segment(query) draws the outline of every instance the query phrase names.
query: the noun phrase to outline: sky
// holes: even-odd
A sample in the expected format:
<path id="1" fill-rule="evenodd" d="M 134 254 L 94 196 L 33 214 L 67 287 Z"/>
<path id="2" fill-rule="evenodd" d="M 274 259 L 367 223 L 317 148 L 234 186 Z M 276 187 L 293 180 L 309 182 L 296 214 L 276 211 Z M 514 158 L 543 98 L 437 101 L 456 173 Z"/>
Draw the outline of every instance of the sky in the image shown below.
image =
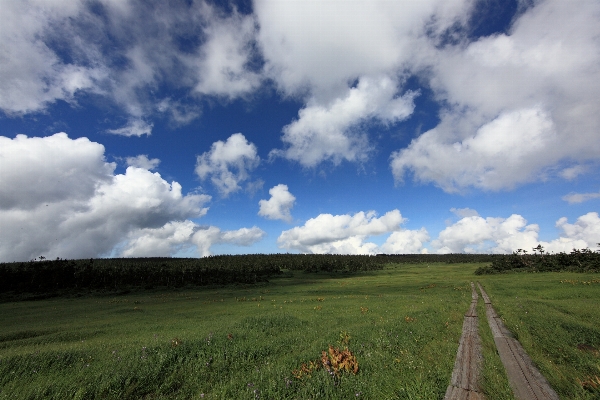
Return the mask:
<path id="1" fill-rule="evenodd" d="M 410 253 L 509 253 L 542 245 L 549 253 L 600 247 L 600 3 L 596 0 L 396 0 L 251 1 L 33 0 L 0 0 L 3 22 L 0 26 L 0 262 L 25 261 L 37 258 L 147 257 L 154 256 L 199 257 L 220 254 L 275 253 L 397 254 Z"/>

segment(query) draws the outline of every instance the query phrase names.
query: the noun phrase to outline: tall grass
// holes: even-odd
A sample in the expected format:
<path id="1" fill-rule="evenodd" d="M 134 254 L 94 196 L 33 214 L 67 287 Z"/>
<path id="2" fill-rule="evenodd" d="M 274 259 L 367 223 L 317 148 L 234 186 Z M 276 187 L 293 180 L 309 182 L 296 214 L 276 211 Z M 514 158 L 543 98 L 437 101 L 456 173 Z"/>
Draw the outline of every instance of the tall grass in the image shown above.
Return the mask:
<path id="1" fill-rule="evenodd" d="M 399 398 L 431 399 L 443 397 L 452 369 L 461 330 L 462 316 L 470 301 L 467 277 L 476 266 L 455 265 L 451 267 L 438 265 L 431 267 L 404 266 L 363 275 L 289 273 L 266 284 L 194 290 L 153 291 L 114 297 L 84 297 L 76 299 L 54 299 L 0 304 L 0 317 L 5 323 L 0 336 L 0 398 L 214 398 L 218 399 Z M 348 347 L 360 365 L 357 375 L 344 372 L 333 378 L 323 367 L 309 377 L 298 379 L 291 373 L 303 364 L 319 359 L 329 345 L 342 349 Z M 440 271 L 452 276 L 441 279 Z"/>

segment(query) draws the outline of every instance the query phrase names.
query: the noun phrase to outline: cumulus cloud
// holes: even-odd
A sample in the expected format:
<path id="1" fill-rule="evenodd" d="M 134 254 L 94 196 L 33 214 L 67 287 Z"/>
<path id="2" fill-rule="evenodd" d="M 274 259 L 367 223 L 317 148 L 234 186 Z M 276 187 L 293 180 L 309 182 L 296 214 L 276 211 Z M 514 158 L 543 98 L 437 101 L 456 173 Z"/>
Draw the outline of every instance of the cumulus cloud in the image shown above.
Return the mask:
<path id="1" fill-rule="evenodd" d="M 13 139 L 0 136 L 0 227 L 0 261 L 24 261 L 43 255 L 48 258 L 86 258 L 114 254 L 129 256 L 171 255 L 182 249 L 197 248 L 199 255 L 208 255 L 213 244 L 224 243 L 247 246 L 261 239 L 266 234 L 257 227 L 222 232 L 218 227 L 202 227 L 189 220 L 205 215 L 210 196 L 199 194 L 182 195 L 182 186 L 176 182 L 167 183 L 159 174 L 130 165 L 123 174 L 114 174 L 115 164 L 105 162 L 103 145 L 83 138 L 72 140 L 63 132 L 52 136 L 40 138 L 20 135 Z M 157 163 L 144 157 L 136 157 L 133 163 L 148 162 L 152 165 Z"/>
<path id="2" fill-rule="evenodd" d="M 139 155 L 135 157 L 127 157 L 126 160 L 127 165 L 148 170 L 152 170 L 156 168 L 160 164 L 160 160 L 156 158 L 150 160 L 147 155 Z"/>
<path id="3" fill-rule="evenodd" d="M 353 161 L 363 161 L 367 159 L 370 149 L 369 141 L 365 133 L 361 131 L 359 124 L 373 121 L 384 124 L 391 124 L 405 119 L 413 113 L 415 92 L 408 92 L 402 96 L 397 96 L 397 83 L 385 75 L 374 79 L 363 77 L 355 88 L 349 88 L 345 96 L 337 98 L 325 106 L 316 102 L 307 106 L 299 111 L 299 118 L 284 128 L 282 140 L 288 147 L 284 150 L 274 150 L 271 155 L 279 155 L 298 162 L 307 167 L 313 167 L 327 159 L 338 165 L 342 160 Z"/>
<path id="4" fill-rule="evenodd" d="M 204 180 L 210 177 L 212 182 L 217 188 L 222 196 L 226 197 L 235 192 L 241 189 L 240 183 L 249 179 L 249 172 L 256 168 L 260 162 L 260 158 L 257 154 L 257 150 L 255 145 L 247 141 L 243 134 L 237 133 L 229 137 L 226 142 L 220 141 L 214 142 L 210 150 L 197 157 L 197 161 L 195 171 L 199 178 Z"/>
<path id="5" fill-rule="evenodd" d="M 362 254 L 376 254 L 380 252 L 396 253 L 405 251 L 410 252 L 414 250 L 419 252 L 423 249 L 417 249 L 417 241 L 427 241 L 427 232 L 423 229 L 419 231 L 401 231 L 400 225 L 405 221 L 398 210 L 393 210 L 378 218 L 375 212 L 360 212 L 353 215 L 340 215 L 322 214 L 309 220 L 302 226 L 293 228 L 282 232 L 278 239 L 278 244 L 280 248 L 297 250 L 303 253 Z M 381 249 L 374 243 L 365 241 L 368 237 L 386 234 L 391 232 L 398 233 L 389 237 Z"/>
<path id="6" fill-rule="evenodd" d="M 600 242 L 600 219 L 597 212 L 591 212 L 579 217 L 574 224 L 569 224 L 567 218 L 563 217 L 557 221 L 556 226 L 562 230 L 565 238 L 584 241 L 588 247 L 593 248 Z"/>
<path id="7" fill-rule="evenodd" d="M 30 210 L 46 204 L 70 200 L 86 200 L 93 196 L 98 186 L 102 184 L 110 184 L 113 178 L 112 173 L 116 166 L 104 160 L 104 146 L 90 141 L 86 138 L 70 139 L 66 133 L 58 133 L 52 136 L 41 138 L 18 135 L 13 139 L 0 136 L 0 181 L 0 210 L 4 211 L 13 209 Z"/>
<path id="8" fill-rule="evenodd" d="M 126 240 L 126 244 L 119 254 L 122 257 L 163 257 L 172 255 L 178 251 L 192 246 L 190 239 L 197 228 L 197 224 L 189 220 L 184 221 L 172 221 L 159 228 L 149 228 L 139 229 L 129 233 Z"/>
<path id="9" fill-rule="evenodd" d="M 598 193 L 571 193 L 562 197 L 563 200 L 566 201 L 570 204 L 582 203 L 583 202 L 595 199 L 600 198 L 600 192 L 596 192 Z"/>
<path id="10" fill-rule="evenodd" d="M 279 184 L 268 190 L 271 197 L 269 200 L 259 200 L 259 206 L 260 208 L 258 214 L 266 218 L 275 220 L 279 219 L 288 222 L 292 222 L 291 208 L 293 208 L 296 198 L 289 192 L 287 184 Z"/>
<path id="11" fill-rule="evenodd" d="M 518 184 L 537 180 L 542 170 L 558 160 L 555 149 L 558 144 L 553 123 L 548 113 L 538 107 L 504 113 L 478 129 L 473 136 L 452 142 L 455 138 L 447 136 L 443 125 L 425 133 L 413 141 L 409 147 L 392 154 L 391 168 L 396 180 L 401 182 L 407 170 L 412 171 L 416 179 L 425 182 L 435 182 L 446 191 L 453 192 L 471 186 L 489 190 L 509 189 Z"/>
<path id="12" fill-rule="evenodd" d="M 436 240 L 432 241 L 432 246 L 440 253 L 506 253 L 512 251 L 512 247 L 521 248 L 528 248 L 537 246 L 539 226 L 535 224 L 527 225 L 527 221 L 520 215 L 514 214 L 507 218 L 498 218 L 475 216 L 465 217 L 441 231 Z"/>
<path id="13" fill-rule="evenodd" d="M 318 100 L 331 100 L 346 92 L 348 83 L 362 77 L 374 77 L 384 74 L 392 78 L 413 57 L 419 46 L 419 37 L 425 33 L 425 26 L 431 32 L 442 32 L 455 23 L 467 17 L 471 2 L 460 0 L 443 1 L 437 0 L 428 0 L 416 2 L 391 2 L 383 0 L 354 1 L 351 5 L 334 2 L 310 2 L 296 1 L 276 2 L 265 0 L 259 0 L 253 3 L 259 26 L 258 41 L 266 61 L 265 71 L 276 83 L 281 90 L 290 95 L 304 95 L 307 91 Z"/>
<path id="14" fill-rule="evenodd" d="M 465 217 L 440 232 L 437 239 L 431 242 L 432 247 L 439 253 L 489 253 L 504 254 L 513 252 L 519 249 L 530 250 L 540 244 L 549 252 L 569 252 L 574 249 L 595 248 L 597 241 L 600 237 L 600 220 L 597 213 L 593 212 L 580 217 L 574 224 L 569 224 L 564 217 L 558 220 L 556 224 L 563 232 L 559 238 L 549 241 L 540 241 L 538 236 L 540 227 L 536 224 L 530 224 L 520 215 L 514 214 L 507 218 L 473 216 Z"/>
<path id="15" fill-rule="evenodd" d="M 272 154 L 295 161 L 306 167 L 313 167 L 324 161 L 329 161 L 336 165 L 343 161 L 362 162 L 367 159 L 372 148 L 365 128 L 373 124 L 393 124 L 409 117 L 413 111 L 413 100 L 417 93 L 403 93 L 402 84 L 415 53 L 421 51 L 423 38 L 427 32 L 442 32 L 465 17 L 470 6 L 466 0 L 444 1 L 431 0 L 415 2 L 355 1 L 351 5 L 333 2 L 310 2 L 290 1 L 286 2 L 256 1 L 254 5 L 260 28 L 258 38 L 265 60 L 265 75 L 273 80 L 283 93 L 302 98 L 305 103 L 297 118 L 283 129 L 284 149 L 275 150 Z"/>
<path id="16" fill-rule="evenodd" d="M 267 234 L 257 227 L 226 231 L 222 231 L 216 226 L 203 227 L 189 220 L 169 222 L 160 228 L 146 228 L 132 232 L 128 235 L 126 247 L 119 254 L 124 257 L 134 257 L 169 256 L 181 251 L 194 248 L 198 255 L 204 257 L 211 255 L 211 246 L 226 243 L 242 246 L 249 246 L 261 240 Z"/>
<path id="17" fill-rule="evenodd" d="M 600 105 L 597 94 L 600 89 L 600 27 L 597 22 L 600 6 L 597 2 L 581 1 L 568 3 L 558 0 L 549 0 L 535 3 L 516 19 L 508 33 L 481 38 L 471 43 L 463 40 L 457 45 L 449 45 L 441 49 L 424 49 L 416 63 L 429 70 L 430 84 L 438 99 L 444 101 L 440 124 L 416 139 L 405 149 L 392 154 L 391 165 L 396 181 L 401 182 L 407 171 L 411 171 L 416 180 L 434 183 L 450 193 L 471 186 L 489 190 L 507 189 L 548 176 L 552 169 L 566 162 L 575 164 L 558 174 L 569 179 L 582 172 L 580 164 L 597 158 L 600 148 L 596 133 L 600 128 L 600 117 L 596 111 Z"/>
<path id="18" fill-rule="evenodd" d="M 383 245 L 379 248 L 378 252 L 388 254 L 404 254 L 423 253 L 427 253 L 427 249 L 424 247 L 426 243 L 430 241 L 430 237 L 425 227 L 418 230 L 405 230 L 394 232 L 388 237 Z"/>

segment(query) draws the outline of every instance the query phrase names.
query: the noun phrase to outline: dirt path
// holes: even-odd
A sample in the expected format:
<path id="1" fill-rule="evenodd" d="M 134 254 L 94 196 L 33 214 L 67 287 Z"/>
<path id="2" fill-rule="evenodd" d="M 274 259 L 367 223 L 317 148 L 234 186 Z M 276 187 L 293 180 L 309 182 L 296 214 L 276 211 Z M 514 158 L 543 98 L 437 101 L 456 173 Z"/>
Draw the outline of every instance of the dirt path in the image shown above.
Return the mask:
<path id="1" fill-rule="evenodd" d="M 502 362 L 506 370 L 510 386 L 512 388 L 516 398 L 520 400 L 557 400 L 560 398 L 535 366 L 520 344 L 507 329 L 502 321 L 497 315 L 487 294 L 478 282 L 479 291 L 480 290 L 485 303 L 488 322 L 493 335 L 496 346 Z"/>
<path id="2" fill-rule="evenodd" d="M 462 333 L 452 375 L 450 384 L 447 389 L 444 400 L 478 400 L 485 398 L 480 392 L 478 383 L 481 372 L 482 361 L 481 344 L 478 332 L 478 319 L 476 310 L 478 297 L 474 284 L 471 282 L 472 292 L 472 301 L 468 312 L 465 314 Z"/>

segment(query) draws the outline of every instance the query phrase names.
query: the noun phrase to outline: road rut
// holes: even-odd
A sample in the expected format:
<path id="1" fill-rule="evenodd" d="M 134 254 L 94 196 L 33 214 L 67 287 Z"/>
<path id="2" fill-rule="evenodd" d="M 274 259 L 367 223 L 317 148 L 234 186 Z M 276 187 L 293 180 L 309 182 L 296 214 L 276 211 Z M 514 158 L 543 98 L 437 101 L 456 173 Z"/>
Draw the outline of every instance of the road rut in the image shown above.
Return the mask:
<path id="1" fill-rule="evenodd" d="M 519 342 L 512 335 L 505 326 L 501 319 L 497 315 L 492 305 L 490 298 L 478 282 L 479 289 L 485 302 L 487 319 L 494 338 L 494 341 L 503 364 L 507 373 L 508 380 L 516 398 L 519 400 L 558 400 L 559 397 L 536 367 Z"/>
<path id="2" fill-rule="evenodd" d="M 450 384 L 447 389 L 444 400 L 478 400 L 485 399 L 479 388 L 479 381 L 483 359 L 482 360 L 481 343 L 478 332 L 478 320 L 476 306 L 477 308 L 478 295 L 473 283 L 471 283 L 472 293 L 472 301 L 469 310 L 465 315 L 463 324 L 463 328 L 461 337 Z"/>

